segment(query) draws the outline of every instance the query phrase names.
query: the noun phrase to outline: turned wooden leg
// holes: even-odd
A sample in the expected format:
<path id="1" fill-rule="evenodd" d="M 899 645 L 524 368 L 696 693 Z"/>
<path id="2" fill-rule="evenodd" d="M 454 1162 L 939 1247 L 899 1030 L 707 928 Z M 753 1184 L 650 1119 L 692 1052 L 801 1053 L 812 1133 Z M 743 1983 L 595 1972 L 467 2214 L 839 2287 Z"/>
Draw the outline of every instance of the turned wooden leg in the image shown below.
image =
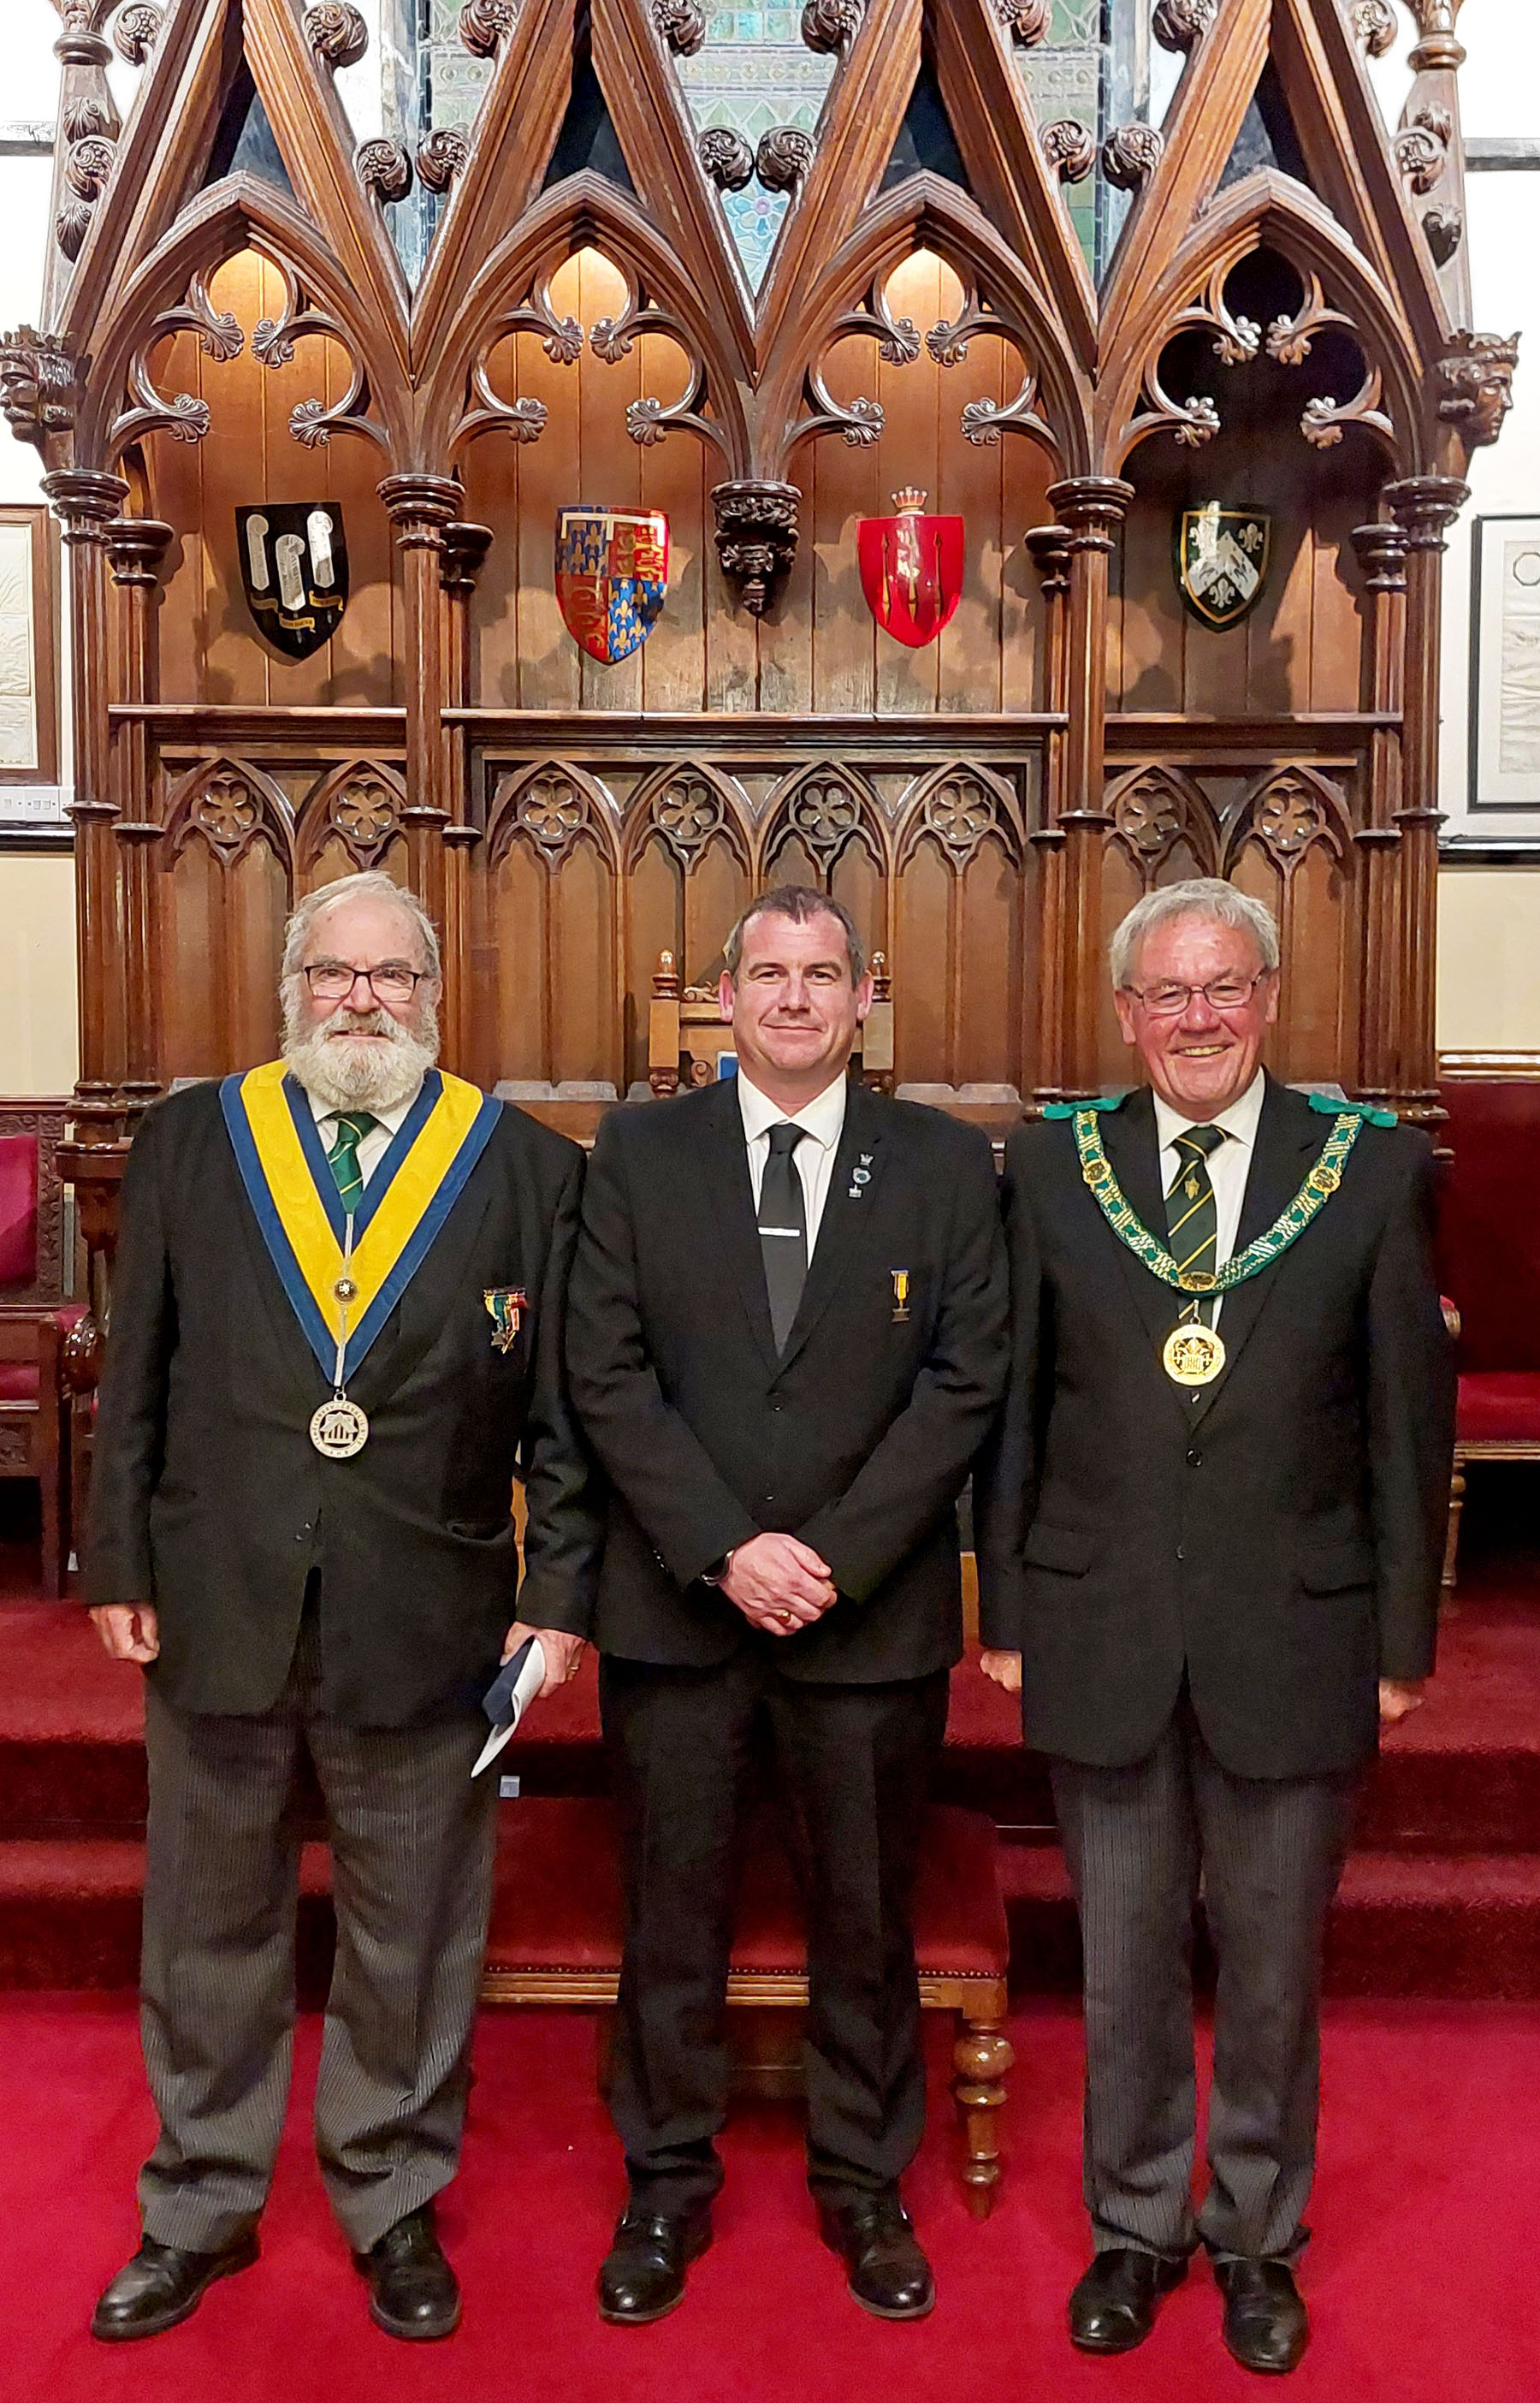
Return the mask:
<path id="1" fill-rule="evenodd" d="M 997 2115 L 1006 2099 L 1005 2077 L 1015 2062 L 1013 2049 L 993 2021 L 966 2017 L 955 2044 L 953 2090 L 963 2124 L 965 2149 L 962 2175 L 974 2216 L 982 2220 L 992 2213 L 1002 2174 L 997 2145 Z"/>
<path id="2" fill-rule="evenodd" d="M 1457 1454 L 1452 1470 L 1442 1583 L 1445 1595 L 1453 1594 L 1457 1582 L 1457 1559 L 1460 1530 L 1466 1483 L 1463 1458 Z"/>

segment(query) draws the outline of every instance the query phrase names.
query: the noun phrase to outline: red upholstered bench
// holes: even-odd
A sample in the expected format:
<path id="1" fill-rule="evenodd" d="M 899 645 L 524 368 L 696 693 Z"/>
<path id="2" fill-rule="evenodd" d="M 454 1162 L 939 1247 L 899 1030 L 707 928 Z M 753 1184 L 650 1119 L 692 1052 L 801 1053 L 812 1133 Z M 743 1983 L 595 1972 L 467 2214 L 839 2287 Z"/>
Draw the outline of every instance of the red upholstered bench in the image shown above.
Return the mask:
<path id="1" fill-rule="evenodd" d="M 1459 1396 L 1446 1588 L 1454 1584 L 1460 1518 L 1467 1463 L 1540 1461 L 1540 1252 L 1533 1237 L 1533 1196 L 1540 1164 L 1540 1088 L 1535 1060 L 1476 1061 L 1474 1075 L 1454 1056 L 1445 1060 L 1442 1089 L 1453 1157 L 1440 1197 L 1439 1249 L 1443 1285 L 1458 1310 Z"/>
<path id="2" fill-rule="evenodd" d="M 529 1799 L 504 1807 L 482 1995 L 487 2002 L 609 2007 L 617 1994 L 622 1916 L 611 1804 L 596 1798 Z M 937 1806 L 924 1848 L 916 1900 L 916 1937 L 922 2006 L 957 2015 L 953 2086 L 965 2142 L 962 2178 L 977 2217 L 989 2215 L 1001 2174 L 995 2127 L 1014 2054 L 1001 2031 L 1006 2009 L 1007 1930 L 995 1858 L 995 1827 L 982 1813 Z M 745 1865 L 728 1993 L 729 2007 L 805 2006 L 808 1994 L 802 1918 L 789 1860 L 781 1845 L 769 1836 L 756 1843 Z"/>

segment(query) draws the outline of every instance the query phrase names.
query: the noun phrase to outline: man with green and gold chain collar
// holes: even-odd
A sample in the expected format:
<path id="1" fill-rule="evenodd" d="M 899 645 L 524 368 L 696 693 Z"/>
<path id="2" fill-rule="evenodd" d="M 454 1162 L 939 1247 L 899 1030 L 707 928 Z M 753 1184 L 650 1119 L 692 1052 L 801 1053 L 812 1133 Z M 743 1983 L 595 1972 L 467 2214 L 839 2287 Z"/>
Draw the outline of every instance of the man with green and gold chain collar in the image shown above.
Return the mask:
<path id="1" fill-rule="evenodd" d="M 1113 937 L 1111 963 L 1118 1021 L 1149 1082 L 1133 1095 L 1053 1108 L 1007 1145 L 1006 1202 L 1013 1290 L 1013 1378 L 1003 1424 L 976 1480 L 985 1672 L 1022 1696 L 1026 1738 L 1048 1757 L 1087 1956 L 1085 2180 L 1095 2257 L 1069 2299 L 1071 2339 L 1084 2352 L 1121 2352 L 1140 2342 L 1200 2243 L 1223 2291 L 1225 2341 L 1249 2369 L 1291 2370 L 1309 2337 L 1295 2272 L 1315 2160 L 1322 1933 L 1377 1730 L 1415 1706 L 1432 1665 L 1453 1432 L 1454 1372 L 1432 1261 L 1430 1144 L 1383 1112 L 1284 1088 L 1260 1063 L 1280 1005 L 1279 935 L 1270 912 L 1224 882 L 1198 879 L 1147 895 Z M 1191 1899 L 1200 1882 L 1218 1965 L 1206 2193 L 1196 2211 L 1191 2188 L 1196 2108 L 1190 1970 Z"/>

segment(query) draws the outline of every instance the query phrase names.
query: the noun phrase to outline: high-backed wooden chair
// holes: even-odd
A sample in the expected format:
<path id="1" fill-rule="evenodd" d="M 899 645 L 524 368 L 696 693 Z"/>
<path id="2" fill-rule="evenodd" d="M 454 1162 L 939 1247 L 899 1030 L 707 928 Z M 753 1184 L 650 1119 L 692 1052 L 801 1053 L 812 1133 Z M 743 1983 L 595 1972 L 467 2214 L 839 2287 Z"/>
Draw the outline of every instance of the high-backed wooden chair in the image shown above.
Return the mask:
<path id="1" fill-rule="evenodd" d="M 732 1030 L 720 1017 L 715 987 L 683 985 L 674 952 L 661 951 L 654 977 L 649 1026 L 648 1064 L 652 1091 L 662 1098 L 685 1087 L 707 1085 L 717 1078 L 721 1055 L 732 1052 Z M 853 1062 L 857 1075 L 877 1090 L 891 1090 L 894 1067 L 894 1011 L 891 984 L 883 953 L 876 952 L 871 961 L 875 997 L 868 1017 L 857 1033 Z"/>
<path id="2" fill-rule="evenodd" d="M 56 1153 L 65 1127 L 66 1104 L 61 1100 L 0 1100 L 0 1477 L 37 1479 L 41 1496 L 43 1582 L 47 1592 L 61 1593 L 70 1550 L 68 1405 L 62 1368 L 63 1348 L 81 1310 L 67 1299 L 71 1281 L 66 1211 Z"/>
<path id="3" fill-rule="evenodd" d="M 63 1332 L 56 1316 L 0 1313 L 0 1479 L 33 1478 L 38 1482 L 41 1501 L 43 1586 L 49 1595 L 62 1594 L 68 1556 L 68 1462 L 61 1359 Z"/>

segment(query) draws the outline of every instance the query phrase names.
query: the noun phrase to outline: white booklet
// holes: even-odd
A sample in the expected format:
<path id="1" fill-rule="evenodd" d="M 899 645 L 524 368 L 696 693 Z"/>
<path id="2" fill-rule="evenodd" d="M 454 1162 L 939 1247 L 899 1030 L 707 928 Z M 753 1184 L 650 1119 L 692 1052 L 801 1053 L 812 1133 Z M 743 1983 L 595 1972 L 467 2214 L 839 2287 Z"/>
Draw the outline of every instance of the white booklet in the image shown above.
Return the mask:
<path id="1" fill-rule="evenodd" d="M 471 1772 L 475 1778 L 496 1759 L 515 1733 L 530 1701 L 538 1693 L 545 1678 L 547 1666 L 543 1648 L 537 1636 L 530 1636 L 505 1665 L 498 1678 L 484 1698 L 483 1705 L 493 1729 Z"/>

